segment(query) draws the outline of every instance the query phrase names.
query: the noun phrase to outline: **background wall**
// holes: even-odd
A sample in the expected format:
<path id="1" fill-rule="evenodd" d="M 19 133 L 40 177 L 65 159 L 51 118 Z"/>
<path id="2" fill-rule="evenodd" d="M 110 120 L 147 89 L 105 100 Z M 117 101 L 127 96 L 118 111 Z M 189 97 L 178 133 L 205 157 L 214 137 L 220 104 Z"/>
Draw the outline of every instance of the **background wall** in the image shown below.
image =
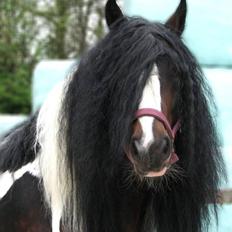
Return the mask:
<path id="1" fill-rule="evenodd" d="M 188 6 L 188 11 L 186 25 L 186 29 L 184 33 L 184 39 L 186 43 L 192 50 L 203 65 L 216 66 L 228 66 L 232 67 L 232 17 L 231 13 L 232 5 L 232 0 L 187 0 Z M 125 12 L 130 15 L 139 15 L 151 20 L 165 21 L 174 11 L 179 4 L 179 0 L 125 0 Z"/>

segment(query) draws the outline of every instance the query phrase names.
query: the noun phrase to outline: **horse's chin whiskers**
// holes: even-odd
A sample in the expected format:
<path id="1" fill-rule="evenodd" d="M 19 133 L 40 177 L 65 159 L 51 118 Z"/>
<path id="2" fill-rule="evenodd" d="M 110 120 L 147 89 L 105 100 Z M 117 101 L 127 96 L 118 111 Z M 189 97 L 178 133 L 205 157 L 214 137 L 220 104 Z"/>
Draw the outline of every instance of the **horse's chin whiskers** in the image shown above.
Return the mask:
<path id="1" fill-rule="evenodd" d="M 149 188 L 154 190 L 156 192 L 163 192 L 167 190 L 171 190 L 172 186 L 171 188 L 170 182 L 174 181 L 175 182 L 183 182 L 186 175 L 184 169 L 179 166 L 176 164 L 170 167 L 165 175 L 158 177 L 152 178 L 141 175 L 140 175 L 132 168 L 128 169 L 128 174 L 125 179 L 125 186 L 129 188 L 135 182 L 137 183 L 138 187 L 142 187 L 145 185 Z"/>
<path id="2" fill-rule="evenodd" d="M 136 179 L 136 177 L 134 169 L 130 167 L 132 166 L 128 165 L 130 164 L 126 164 L 124 168 L 125 168 L 126 172 L 125 177 L 123 180 L 122 188 L 124 189 L 128 189 L 132 186 Z"/>
<path id="3" fill-rule="evenodd" d="M 177 183 L 178 182 L 183 182 L 186 176 L 187 176 L 183 168 L 182 169 L 179 165 L 175 164 L 176 165 L 171 166 L 167 173 L 168 178 Z"/>

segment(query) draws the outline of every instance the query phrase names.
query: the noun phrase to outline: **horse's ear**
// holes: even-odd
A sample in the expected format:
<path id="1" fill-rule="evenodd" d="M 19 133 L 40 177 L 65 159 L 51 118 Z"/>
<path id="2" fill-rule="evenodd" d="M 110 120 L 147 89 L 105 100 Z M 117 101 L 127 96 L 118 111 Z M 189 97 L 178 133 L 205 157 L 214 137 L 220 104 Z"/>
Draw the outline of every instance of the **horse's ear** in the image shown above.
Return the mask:
<path id="1" fill-rule="evenodd" d="M 185 26 L 186 17 L 187 11 L 187 7 L 186 0 L 181 0 L 179 5 L 174 14 L 169 18 L 165 24 L 166 26 L 176 32 L 179 36 L 183 33 Z"/>
<path id="2" fill-rule="evenodd" d="M 105 13 L 106 21 L 109 28 L 111 25 L 112 24 L 117 20 L 122 17 L 123 17 L 123 14 L 121 10 L 118 5 L 117 6 L 116 0 L 108 0 L 106 4 L 105 11 Z"/>

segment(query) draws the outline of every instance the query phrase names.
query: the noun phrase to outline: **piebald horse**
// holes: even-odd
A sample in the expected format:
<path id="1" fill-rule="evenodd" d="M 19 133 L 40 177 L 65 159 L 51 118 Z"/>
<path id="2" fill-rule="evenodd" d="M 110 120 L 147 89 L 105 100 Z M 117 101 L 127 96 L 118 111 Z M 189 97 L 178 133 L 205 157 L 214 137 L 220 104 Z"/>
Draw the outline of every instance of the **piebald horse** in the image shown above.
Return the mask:
<path id="1" fill-rule="evenodd" d="M 109 28 L 108 34 L 83 56 L 77 69 L 53 90 L 39 111 L 22 124 L 3 137 L 0 144 L 0 232 L 42 231 L 63 232 L 201 232 L 207 231 L 213 213 L 217 217 L 217 191 L 224 168 L 218 140 L 213 112 L 213 98 L 198 63 L 181 38 L 184 29 L 187 9 L 186 1 L 182 0 L 174 13 L 164 24 L 150 22 L 142 18 L 124 16 L 115 0 L 108 0 L 105 9 L 106 21 Z"/>

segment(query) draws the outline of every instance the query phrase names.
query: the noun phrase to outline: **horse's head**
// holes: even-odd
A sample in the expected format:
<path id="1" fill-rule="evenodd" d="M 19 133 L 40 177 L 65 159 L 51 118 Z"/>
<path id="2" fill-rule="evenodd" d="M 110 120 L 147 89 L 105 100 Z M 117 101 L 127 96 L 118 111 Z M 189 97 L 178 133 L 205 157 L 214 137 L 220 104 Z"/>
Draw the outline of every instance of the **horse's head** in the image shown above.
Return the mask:
<path id="1" fill-rule="evenodd" d="M 156 177 L 164 175 L 169 167 L 177 161 L 178 159 L 174 149 L 174 142 L 176 133 L 180 126 L 180 121 L 176 116 L 174 110 L 176 96 L 174 88 L 169 82 L 165 76 L 160 76 L 156 65 L 153 70 L 143 91 L 142 98 L 135 116 L 135 120 L 133 123 L 133 133 L 131 138 L 130 145 L 127 151 L 127 156 L 132 163 L 136 172 L 141 175 L 148 177 Z"/>
<path id="2" fill-rule="evenodd" d="M 162 62 L 166 59 L 159 58 L 154 65 L 149 77 L 143 90 L 142 96 L 134 119 L 132 128 L 133 131 L 130 140 L 130 144 L 126 146 L 125 150 L 128 158 L 137 174 L 147 177 L 156 177 L 163 176 L 172 164 L 173 164 L 179 159 L 175 152 L 174 143 L 176 133 L 180 127 L 180 121 L 179 116 L 175 113 L 176 93 L 178 90 L 171 79 L 173 75 L 172 71 L 175 69 L 170 62 Z M 175 12 L 164 25 L 179 36 L 181 35 L 184 29 L 186 14 L 186 1 L 181 0 L 180 4 Z M 123 17 L 123 15 L 115 0 L 109 0 L 106 6 L 106 18 L 109 28 L 114 22 Z"/>

